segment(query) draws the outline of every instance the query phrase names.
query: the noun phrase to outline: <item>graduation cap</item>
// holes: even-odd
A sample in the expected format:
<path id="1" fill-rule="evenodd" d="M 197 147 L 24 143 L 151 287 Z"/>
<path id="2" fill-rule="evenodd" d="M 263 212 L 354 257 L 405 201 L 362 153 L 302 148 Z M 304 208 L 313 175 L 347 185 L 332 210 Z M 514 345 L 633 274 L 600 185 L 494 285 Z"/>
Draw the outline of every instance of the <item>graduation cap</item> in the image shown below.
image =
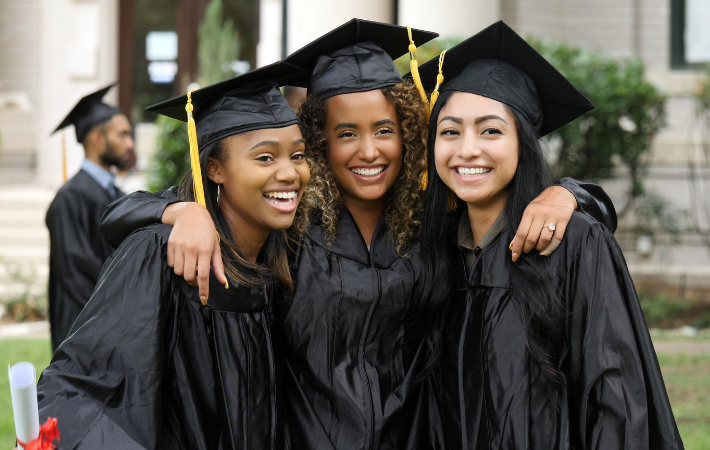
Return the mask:
<path id="1" fill-rule="evenodd" d="M 114 83 L 82 98 L 69 113 L 51 134 L 53 134 L 62 129 L 70 125 L 74 125 L 76 134 L 77 142 L 83 142 L 85 138 L 92 129 L 98 125 L 110 119 L 115 115 L 119 114 L 123 114 L 121 110 L 115 107 L 105 104 L 102 100 L 106 93 L 116 84 Z"/>
<path id="2" fill-rule="evenodd" d="M 284 71 L 278 62 L 230 79 L 148 107 L 146 109 L 169 117 L 188 122 L 188 134 L 195 201 L 206 207 L 199 155 L 199 149 L 206 149 L 212 144 L 231 135 L 267 128 L 281 128 L 299 123 L 298 119 L 282 95 L 276 82 L 267 80 L 283 76 Z"/>
<path id="3" fill-rule="evenodd" d="M 373 90 L 401 83 L 402 79 L 392 60 L 412 51 L 409 44 L 415 42 L 422 44 L 434 39 L 439 34 L 415 29 L 408 33 L 408 27 L 394 25 L 358 19 L 352 19 L 289 55 L 283 62 L 291 77 L 285 84 L 308 88 L 308 94 L 323 100 L 336 95 Z"/>
<path id="4" fill-rule="evenodd" d="M 440 58 L 438 62 L 434 59 L 422 65 L 418 70 L 424 86 L 443 92 L 455 91 L 472 93 L 499 101 L 513 108 L 530 122 L 542 137 L 593 109 L 594 105 L 579 91 L 550 63 L 504 22 L 499 21 L 448 50 Z M 437 96 L 433 94 L 431 104 L 435 102 Z"/>
<path id="5" fill-rule="evenodd" d="M 278 62 L 229 79 L 195 90 L 189 94 L 176 97 L 148 107 L 145 109 L 182 121 L 189 121 L 186 104 L 192 108 L 198 148 L 205 149 L 211 144 L 231 135 L 266 128 L 280 128 L 299 123 L 297 117 L 281 94 L 278 85 L 280 81 L 289 79 L 287 72 Z"/>

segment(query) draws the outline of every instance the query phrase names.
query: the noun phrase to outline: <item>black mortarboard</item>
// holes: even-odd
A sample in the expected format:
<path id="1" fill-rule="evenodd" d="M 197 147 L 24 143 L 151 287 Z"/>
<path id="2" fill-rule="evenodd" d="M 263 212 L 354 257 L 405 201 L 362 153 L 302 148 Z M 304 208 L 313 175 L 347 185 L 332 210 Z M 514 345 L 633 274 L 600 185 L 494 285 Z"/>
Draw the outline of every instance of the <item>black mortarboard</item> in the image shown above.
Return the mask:
<path id="1" fill-rule="evenodd" d="M 513 108 L 525 117 L 543 136 L 570 122 L 593 108 L 593 104 L 579 91 L 552 65 L 504 22 L 500 21 L 446 51 L 442 67 L 444 81 L 440 88 L 440 92 L 455 91 L 472 93 L 499 101 Z M 418 68 L 423 85 L 433 89 L 439 72 L 438 60 L 433 59 Z"/>
<path id="2" fill-rule="evenodd" d="M 211 144 L 228 136 L 254 130 L 268 128 L 280 128 L 299 123 L 298 119 L 280 92 L 277 82 L 289 78 L 279 63 L 275 63 L 227 80 L 193 91 L 191 94 L 198 146 L 202 149 Z M 145 109 L 183 121 L 188 121 L 186 106 L 189 96 L 183 95 L 148 107 Z"/>
<path id="3" fill-rule="evenodd" d="M 308 88 L 308 94 L 324 99 L 341 94 L 368 91 L 400 83 L 402 79 L 394 64 L 393 60 L 407 53 L 409 45 L 408 31 L 406 27 L 358 19 L 353 19 L 324 35 L 291 54 L 282 61 L 295 78 L 284 84 Z M 412 38 L 419 46 L 437 37 L 437 33 L 412 29 Z"/>
<path id="4" fill-rule="evenodd" d="M 77 142 L 82 142 L 89 132 L 98 125 L 110 119 L 115 115 L 122 114 L 122 110 L 106 104 L 101 101 L 104 96 L 115 84 L 114 83 L 94 93 L 88 95 L 82 98 L 53 132 L 52 134 L 70 125 L 74 125 L 76 134 Z"/>

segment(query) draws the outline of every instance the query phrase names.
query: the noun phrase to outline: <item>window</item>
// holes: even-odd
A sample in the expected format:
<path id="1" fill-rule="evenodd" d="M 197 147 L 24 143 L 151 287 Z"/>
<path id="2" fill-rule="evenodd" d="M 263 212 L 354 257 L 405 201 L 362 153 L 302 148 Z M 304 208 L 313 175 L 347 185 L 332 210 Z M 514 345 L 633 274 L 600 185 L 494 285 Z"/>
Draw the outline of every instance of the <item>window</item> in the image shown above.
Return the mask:
<path id="1" fill-rule="evenodd" d="M 710 2 L 706 0 L 671 0 L 671 69 L 699 69 L 710 63 L 710 28 L 708 24 L 710 20 Z"/>

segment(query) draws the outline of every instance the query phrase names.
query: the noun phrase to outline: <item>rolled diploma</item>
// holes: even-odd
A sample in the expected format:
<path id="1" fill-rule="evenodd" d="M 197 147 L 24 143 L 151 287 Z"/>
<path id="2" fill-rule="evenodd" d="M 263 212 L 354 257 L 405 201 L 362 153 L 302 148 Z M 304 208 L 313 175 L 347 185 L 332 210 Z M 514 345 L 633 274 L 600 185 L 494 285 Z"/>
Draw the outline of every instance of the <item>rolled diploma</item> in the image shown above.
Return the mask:
<path id="1" fill-rule="evenodd" d="M 20 362 L 9 368 L 9 376 L 11 395 L 15 422 L 16 434 L 17 438 L 22 442 L 27 443 L 39 437 L 39 424 L 36 381 L 36 372 L 32 363 L 28 362 Z"/>

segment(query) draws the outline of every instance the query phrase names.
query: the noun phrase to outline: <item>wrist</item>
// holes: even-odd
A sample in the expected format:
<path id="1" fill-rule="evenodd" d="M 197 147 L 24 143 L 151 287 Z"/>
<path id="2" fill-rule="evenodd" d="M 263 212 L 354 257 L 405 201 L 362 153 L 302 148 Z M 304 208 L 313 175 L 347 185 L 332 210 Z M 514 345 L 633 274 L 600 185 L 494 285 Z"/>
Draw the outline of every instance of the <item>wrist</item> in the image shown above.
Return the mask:
<path id="1" fill-rule="evenodd" d="M 178 202 L 169 205 L 166 207 L 161 218 L 161 223 L 174 226 L 177 220 L 182 213 L 193 204 L 190 202 Z"/>

